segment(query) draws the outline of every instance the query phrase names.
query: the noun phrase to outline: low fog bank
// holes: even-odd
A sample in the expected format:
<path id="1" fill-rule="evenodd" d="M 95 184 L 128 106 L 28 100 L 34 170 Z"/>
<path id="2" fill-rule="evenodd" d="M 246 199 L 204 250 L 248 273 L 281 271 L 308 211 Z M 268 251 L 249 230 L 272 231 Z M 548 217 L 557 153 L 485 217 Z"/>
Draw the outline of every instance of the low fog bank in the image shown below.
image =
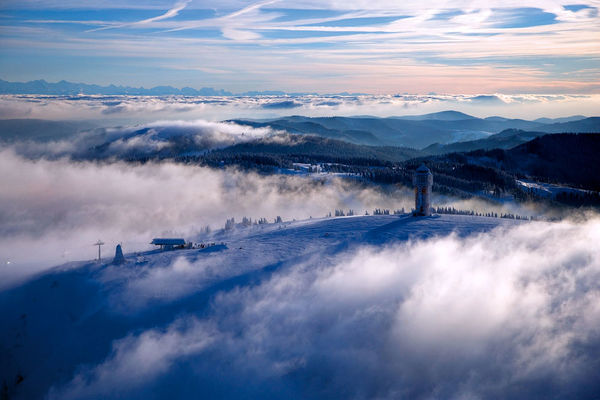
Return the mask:
<path id="1" fill-rule="evenodd" d="M 600 240 L 600 216 L 594 215 L 585 221 L 533 222 L 463 238 L 454 235 L 413 242 L 398 243 L 384 248 L 364 247 L 325 257 L 303 260 L 256 285 L 230 288 L 215 296 L 208 314 L 178 316 L 168 325 L 116 338 L 107 357 L 96 365 L 83 365 L 67 384 L 56 384 L 50 392 L 50 398 L 119 398 L 130 396 L 156 398 L 167 395 L 180 399 L 200 394 L 222 398 L 311 398 L 391 399 L 395 398 L 518 399 L 594 399 L 600 390 L 597 374 L 600 363 L 600 247 L 593 245 Z M 177 274 L 176 268 L 164 272 Z"/>
<path id="2" fill-rule="evenodd" d="M 66 157 L 79 160 L 124 159 L 138 159 L 145 156 L 179 156 L 204 153 L 208 150 L 226 147 L 254 140 L 261 139 L 283 142 L 287 140 L 287 133 L 266 127 L 255 128 L 228 122 L 213 122 L 202 120 L 185 121 L 179 120 L 168 120 L 136 125 L 86 130 L 80 132 L 67 139 L 47 141 L 35 141 L 31 140 L 17 141 L 10 146 L 16 153 L 32 159 L 41 158 L 57 158 Z"/>
<path id="3" fill-rule="evenodd" d="M 413 193 L 407 188 L 369 185 L 361 181 L 332 176 L 319 177 L 284 175 L 263 175 L 231 169 L 214 169 L 168 162 L 143 164 L 82 162 L 73 162 L 64 158 L 55 160 L 23 158 L 11 148 L 0 151 L 0 170 L 5 171 L 0 177 L 0 260 L 4 284 L 51 266 L 75 260 L 94 258 L 98 251 L 91 245 L 99 239 L 105 241 L 104 254 L 110 256 L 116 243 L 122 243 L 125 251 L 147 250 L 152 237 L 193 237 L 208 225 L 213 229 L 223 228 L 226 219 L 233 217 L 239 222 L 243 217 L 266 218 L 271 222 L 279 215 L 285 220 L 323 217 L 336 209 L 353 210 L 359 214 L 378 208 L 394 210 L 403 208 L 408 211 L 413 207 Z M 496 205 L 479 200 L 460 200 L 434 195 L 434 206 L 451 206 L 459 209 L 525 215 L 540 215 L 536 206 L 511 203 Z"/>
<path id="4" fill-rule="evenodd" d="M 158 118 L 171 119 L 195 119 L 222 120 L 234 118 L 270 118 L 289 115 L 322 116 L 340 116 L 369 115 L 383 117 L 430 113 L 451 109 L 482 117 L 498 115 L 515 118 L 532 119 L 543 117 L 564 117 L 577 114 L 595 115 L 600 105 L 600 95 L 572 95 L 498 94 L 484 95 L 452 94 L 400 94 L 396 95 L 328 95 L 231 97 L 223 96 L 212 97 L 158 96 L 102 96 L 0 95 L 0 118 L 35 118 L 61 120 L 110 119 L 130 123 L 148 122 Z"/>
<path id="5" fill-rule="evenodd" d="M 279 215 L 285 220 L 322 217 L 336 209 L 353 209 L 360 213 L 377 207 L 392 208 L 410 207 L 410 192 L 405 189 L 397 189 L 390 193 L 352 181 L 331 177 L 320 179 L 290 175 L 262 175 L 230 169 L 213 169 L 167 162 L 145 164 L 73 162 L 66 159 L 52 160 L 30 160 L 17 155 L 10 149 L 0 150 L 0 188 L 0 259 L 4 284 L 17 276 L 26 275 L 46 267 L 73 260 L 94 258 L 98 250 L 91 245 L 100 239 L 106 242 L 105 254 L 112 255 L 115 244 L 122 243 L 126 251 L 147 250 L 152 237 L 175 236 L 189 237 L 198 233 L 207 225 L 214 229 L 223 228 L 226 219 L 233 217 L 239 222 L 244 216 L 254 219 L 266 218 L 271 222 Z"/>

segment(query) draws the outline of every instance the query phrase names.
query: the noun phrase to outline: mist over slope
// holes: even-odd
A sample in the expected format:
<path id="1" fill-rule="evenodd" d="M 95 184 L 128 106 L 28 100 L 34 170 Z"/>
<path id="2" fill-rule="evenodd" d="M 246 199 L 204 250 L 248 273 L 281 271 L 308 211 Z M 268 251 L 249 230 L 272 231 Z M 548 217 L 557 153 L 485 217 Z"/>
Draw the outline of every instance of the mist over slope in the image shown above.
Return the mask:
<path id="1" fill-rule="evenodd" d="M 20 384 L 9 384 L 11 398 L 41 397 L 68 399 L 107 398 L 187 398 L 200 395 L 223 398 L 246 396 L 257 398 L 509 398 L 592 399 L 599 389 L 595 374 L 600 357 L 599 256 L 597 245 L 600 221 L 596 215 L 582 221 L 518 223 L 494 218 L 450 216 L 421 218 L 390 216 L 362 216 L 262 225 L 196 238 L 226 243 L 214 251 L 186 250 L 144 255 L 142 261 L 130 254 L 125 266 L 82 262 L 63 266 L 25 284 L 0 292 L 0 309 L 6 322 L 2 333 L 1 373 L 12 380 L 21 375 Z"/>
<path id="2" fill-rule="evenodd" d="M 122 241 L 131 250 L 145 250 L 153 236 L 186 236 L 204 229 L 207 225 L 214 229 L 222 228 L 228 218 L 240 220 L 245 216 L 253 219 L 282 217 L 286 219 L 320 217 L 339 209 L 354 209 L 361 212 L 379 207 L 391 209 L 409 207 L 410 192 L 402 187 L 382 188 L 335 176 L 263 175 L 234 168 L 218 169 L 170 162 L 135 164 L 120 162 L 76 162 L 64 158 L 55 160 L 23 158 L 10 150 L 2 150 L 0 154 L 0 170 L 9 172 L 0 175 L 0 257 L 5 275 L 3 285 L 57 263 L 89 257 L 94 242 L 101 238 L 111 246 Z M 31 246 L 35 246 L 35 252 L 30 251 Z"/>
<path id="3" fill-rule="evenodd" d="M 598 205 L 598 198 L 569 188 L 598 191 L 593 175 L 596 163 L 594 152 L 597 147 L 597 135 L 589 134 L 586 138 L 575 135 L 561 135 L 562 146 L 554 146 L 553 155 L 539 158 L 534 151 L 525 150 L 519 157 L 503 156 L 515 153 L 511 148 L 543 136 L 544 132 L 530 132 L 518 130 L 507 130 L 480 140 L 429 146 L 422 151 L 406 147 L 361 145 L 338 139 L 340 132 L 357 134 L 364 131 L 343 129 L 355 128 L 385 131 L 388 123 L 402 119 L 352 118 L 319 118 L 292 117 L 285 119 L 305 128 L 305 133 L 289 126 L 245 121 L 213 122 L 203 120 L 187 121 L 162 121 L 130 126 L 86 129 L 55 140 L 48 140 L 48 134 L 35 139 L 27 129 L 33 123 L 28 119 L 24 125 L 28 135 L 18 141 L 14 132 L 9 135 L 11 140 L 3 145 L 17 154 L 32 159 L 46 158 L 55 159 L 65 157 L 77 161 L 98 161 L 109 162 L 116 160 L 136 163 L 169 160 L 180 163 L 205 166 L 213 168 L 233 167 L 265 174 L 296 173 L 299 168 L 314 171 L 349 174 L 377 184 L 396 184 L 411 185 L 411 172 L 415 167 L 413 159 L 433 154 L 480 149 L 502 149 L 488 154 L 426 158 L 417 161 L 429 160 L 436 165 L 434 189 L 444 194 L 462 198 L 479 197 L 495 202 L 504 202 L 507 198 L 538 201 L 559 200 L 562 204 L 577 205 Z M 568 197 L 539 195 L 520 184 L 518 179 L 528 179 L 565 186 Z M 461 113 L 446 112 L 409 118 L 409 122 L 447 123 L 479 120 Z M 578 147 L 584 139 L 588 142 L 585 147 L 590 156 L 576 157 Z M 587 123 L 598 118 L 584 118 L 570 123 Z M 43 121 L 34 121 L 38 131 L 43 132 Z M 431 138 L 426 130 L 417 135 L 422 138 Z M 330 128 L 325 128 L 313 121 L 325 121 Z M 566 173 L 573 169 L 571 160 L 576 163 L 578 172 Z M 7 121 L 7 125 L 14 128 L 15 120 Z M 541 142 L 550 142 L 552 138 L 540 138 Z"/>
<path id="4" fill-rule="evenodd" d="M 272 137 L 284 133 L 305 136 L 315 136 L 360 145 L 422 149 L 424 154 L 438 154 L 481 149 L 510 148 L 547 133 L 600 133 L 600 117 L 568 119 L 568 122 L 556 122 L 552 119 L 531 121 L 496 117 L 483 119 L 452 111 L 417 116 L 385 118 L 365 117 L 312 117 L 295 116 L 261 121 L 238 119 L 221 122 L 212 122 L 200 119 L 190 120 L 163 120 L 119 126 L 110 126 L 110 120 L 70 121 L 51 121 L 28 119 L 16 119 L 0 120 L 0 143 L 39 142 L 67 141 L 76 143 L 71 144 L 71 153 L 94 149 L 96 158 L 107 157 L 116 154 L 123 157 L 123 153 L 157 153 L 165 147 L 165 156 L 229 146 L 237 143 Z M 45 150 L 51 153 L 53 149 L 49 148 Z"/>

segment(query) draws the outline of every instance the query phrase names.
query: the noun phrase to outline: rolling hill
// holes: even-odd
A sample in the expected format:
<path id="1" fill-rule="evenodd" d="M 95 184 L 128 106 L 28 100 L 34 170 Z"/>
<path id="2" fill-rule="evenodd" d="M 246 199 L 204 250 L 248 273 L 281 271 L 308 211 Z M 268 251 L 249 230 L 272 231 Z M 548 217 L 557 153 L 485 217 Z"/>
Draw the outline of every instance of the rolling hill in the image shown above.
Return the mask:
<path id="1" fill-rule="evenodd" d="M 468 141 L 484 140 L 504 131 L 512 130 L 514 134 L 517 130 L 544 133 L 593 133 L 600 132 L 600 118 L 596 117 L 572 120 L 567 122 L 555 122 L 551 119 L 549 123 L 497 117 L 483 119 L 452 111 L 423 115 L 420 116 L 380 118 L 372 117 L 312 117 L 294 116 L 265 121 L 232 120 L 238 124 L 256 127 L 269 127 L 297 134 L 309 134 L 366 145 L 382 145 L 406 147 L 421 149 L 435 144 L 439 146 Z M 482 148 L 489 148 L 487 143 L 482 142 Z M 529 134 L 525 134 L 526 138 L 534 137 Z M 515 145 L 523 142 L 516 139 Z M 492 142 L 503 137 L 492 138 Z"/>

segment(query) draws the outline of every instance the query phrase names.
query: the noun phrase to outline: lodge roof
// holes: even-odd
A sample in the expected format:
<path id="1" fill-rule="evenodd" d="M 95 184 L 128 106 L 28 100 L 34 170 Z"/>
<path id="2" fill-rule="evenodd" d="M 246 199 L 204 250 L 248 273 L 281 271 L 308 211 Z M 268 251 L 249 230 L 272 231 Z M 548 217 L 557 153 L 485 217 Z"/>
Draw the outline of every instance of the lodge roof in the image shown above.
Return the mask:
<path id="1" fill-rule="evenodd" d="M 151 244 L 158 245 L 185 245 L 186 243 L 184 239 L 182 238 L 154 238 L 151 243 Z"/>

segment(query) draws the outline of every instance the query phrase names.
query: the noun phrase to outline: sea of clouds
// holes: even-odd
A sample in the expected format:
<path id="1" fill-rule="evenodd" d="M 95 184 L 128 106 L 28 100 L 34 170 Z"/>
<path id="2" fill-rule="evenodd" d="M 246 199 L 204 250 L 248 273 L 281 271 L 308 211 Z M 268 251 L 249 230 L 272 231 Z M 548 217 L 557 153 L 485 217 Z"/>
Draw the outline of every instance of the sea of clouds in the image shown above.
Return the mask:
<path id="1" fill-rule="evenodd" d="M 318 256 L 293 263 L 255 285 L 232 287 L 217 294 L 206 312 L 175 315 L 169 324 L 136 332 L 115 339 L 104 361 L 80 367 L 69 381 L 53 386 L 48 398 L 159 398 L 166 395 L 180 399 L 200 393 L 207 397 L 385 399 L 409 398 L 428 399 L 578 399 L 595 398 L 600 388 L 596 373 L 600 364 L 600 247 L 592 245 L 600 240 L 600 217 L 591 215 L 587 220 L 527 223 L 462 238 L 455 235 L 394 244 L 384 247 L 363 246 L 327 257 Z M 133 286 L 128 285 L 120 294 L 126 297 Z M 165 274 L 177 274 L 177 268 L 170 268 Z"/>
<path id="2" fill-rule="evenodd" d="M 236 97 L 134 96 L 94 96 L 0 95 L 0 118 L 31 118 L 61 120 L 88 120 L 132 122 L 147 122 L 159 119 L 192 119 L 221 120 L 235 118 L 270 118 L 289 115 L 322 116 L 345 116 L 368 115 L 384 117 L 419 114 L 442 111 L 451 109 L 482 117 L 497 115 L 516 118 L 531 119 L 550 116 L 559 117 L 574 115 L 595 115 L 600 105 L 600 95 L 537 95 L 533 94 L 517 95 L 498 94 L 468 95 L 435 94 L 425 95 L 402 94 L 394 95 L 358 95 L 324 95 Z"/>

